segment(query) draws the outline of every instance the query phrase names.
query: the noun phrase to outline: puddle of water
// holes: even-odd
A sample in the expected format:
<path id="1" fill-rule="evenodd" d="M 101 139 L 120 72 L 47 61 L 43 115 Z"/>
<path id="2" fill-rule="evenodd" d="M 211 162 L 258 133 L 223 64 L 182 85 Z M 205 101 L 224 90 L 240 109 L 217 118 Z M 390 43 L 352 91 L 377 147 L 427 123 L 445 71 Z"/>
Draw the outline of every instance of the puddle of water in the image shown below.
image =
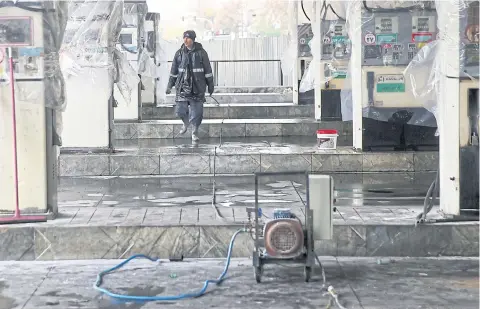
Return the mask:
<path id="1" fill-rule="evenodd" d="M 97 205 L 98 201 L 90 200 L 78 200 L 76 201 L 68 201 L 60 202 L 59 205 L 61 207 L 92 207 Z"/>
<path id="2" fill-rule="evenodd" d="M 117 201 L 104 201 L 103 200 L 102 205 L 111 206 L 117 205 L 120 203 Z"/>
<path id="3" fill-rule="evenodd" d="M 283 200 L 259 200 L 259 204 L 264 203 L 274 204 L 277 203 L 292 203 L 295 201 Z M 241 203 L 251 204 L 255 203 L 255 200 L 245 200 Z"/>
<path id="4" fill-rule="evenodd" d="M 17 305 L 15 301 L 15 299 L 2 295 L 3 290 L 7 288 L 8 288 L 8 286 L 5 282 L 1 281 L 0 282 L 0 308 L 5 309 L 13 309 Z"/>
<path id="5" fill-rule="evenodd" d="M 146 305 L 146 302 L 128 302 L 120 301 L 115 299 L 107 298 L 108 297 L 101 299 L 98 309 L 140 309 Z M 165 291 L 165 287 L 153 287 L 149 286 L 147 287 L 140 287 L 124 288 L 120 288 L 121 294 L 140 296 L 157 296 L 161 294 Z M 170 303 L 162 303 L 162 308 L 164 304 L 165 305 Z"/>
<path id="6" fill-rule="evenodd" d="M 230 207 L 236 203 L 230 202 L 223 202 L 221 203 L 220 204 L 220 205 L 226 207 Z"/>
<path id="7" fill-rule="evenodd" d="M 89 194 L 86 196 L 93 197 L 101 197 L 104 195 L 101 193 L 96 193 L 94 194 Z"/>

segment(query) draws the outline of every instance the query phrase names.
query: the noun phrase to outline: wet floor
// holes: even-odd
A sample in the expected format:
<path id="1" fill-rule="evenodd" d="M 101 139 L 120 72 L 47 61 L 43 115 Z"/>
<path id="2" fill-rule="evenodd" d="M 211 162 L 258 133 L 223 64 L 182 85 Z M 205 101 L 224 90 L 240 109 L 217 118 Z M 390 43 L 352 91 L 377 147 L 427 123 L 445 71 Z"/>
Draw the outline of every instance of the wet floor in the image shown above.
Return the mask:
<path id="1" fill-rule="evenodd" d="M 251 206 L 254 201 L 254 176 L 218 176 L 214 178 L 210 176 L 196 176 L 192 177 L 99 177 L 61 178 L 59 188 L 59 207 L 97 206 L 118 207 L 159 207 L 180 206 L 184 207 L 211 204 L 214 189 L 217 204 L 227 207 L 244 206 Z M 332 174 L 335 184 L 336 206 L 410 206 L 423 205 L 423 200 L 430 185 L 435 176 L 433 173 L 397 173 L 393 174 L 377 173 L 365 173 L 361 174 Z M 291 176 L 289 177 L 265 177 L 260 180 L 259 189 L 259 200 L 264 206 L 273 205 L 301 205 L 306 195 L 305 181 L 304 177 Z"/>
<path id="2" fill-rule="evenodd" d="M 235 147 L 299 147 L 315 147 L 317 142 L 315 136 L 275 137 L 228 137 L 202 138 L 200 142 L 196 143 L 191 143 L 191 138 L 187 136 L 185 137 L 179 136 L 178 138 L 172 139 L 141 139 L 121 140 L 115 141 L 115 147 L 119 150 L 123 150 L 143 148 L 177 147 L 188 148 L 202 148 L 214 146 Z M 351 137 L 339 137 L 337 140 L 337 146 L 348 146 L 352 144 L 352 140 Z"/>
<path id="3" fill-rule="evenodd" d="M 99 293 L 92 287 L 99 272 L 115 265 L 119 261 L 66 261 L 44 262 L 0 262 L 0 304 L 2 309 L 78 309 L 99 309 L 210 308 L 230 308 L 299 309 L 342 308 L 333 303 L 323 287 L 321 272 L 316 268 L 311 282 L 305 284 L 303 276 L 303 267 L 295 265 L 267 265 L 260 284 L 255 283 L 251 259 L 233 260 L 225 281 L 220 285 L 211 285 L 203 297 L 171 302 L 153 302 L 149 303 L 129 302 L 120 302 Z M 338 302 L 346 309 L 417 309 L 421 308 L 462 309 L 478 308 L 479 294 L 478 259 L 461 258 L 455 259 L 442 258 L 435 259 L 384 258 L 380 259 L 362 258 L 320 258 L 326 273 L 326 286 L 332 286 L 338 294 Z M 116 293 L 143 296 L 154 296 L 175 295 L 188 292 L 198 292 L 206 278 L 216 279 L 223 270 L 224 260 L 206 260 L 201 261 L 189 260 L 177 263 L 154 263 L 138 260 L 112 274 L 106 276 L 102 286 Z"/>

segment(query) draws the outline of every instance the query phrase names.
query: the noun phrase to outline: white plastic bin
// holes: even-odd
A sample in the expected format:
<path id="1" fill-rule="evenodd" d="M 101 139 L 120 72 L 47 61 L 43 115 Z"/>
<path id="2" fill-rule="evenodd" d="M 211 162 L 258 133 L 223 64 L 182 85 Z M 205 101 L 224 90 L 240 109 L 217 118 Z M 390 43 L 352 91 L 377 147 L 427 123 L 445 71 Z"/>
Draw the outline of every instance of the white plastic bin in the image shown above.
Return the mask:
<path id="1" fill-rule="evenodd" d="M 317 130 L 317 145 L 318 149 L 325 150 L 335 150 L 337 146 L 338 131 L 337 130 L 325 129 L 319 129 L 321 130 Z"/>

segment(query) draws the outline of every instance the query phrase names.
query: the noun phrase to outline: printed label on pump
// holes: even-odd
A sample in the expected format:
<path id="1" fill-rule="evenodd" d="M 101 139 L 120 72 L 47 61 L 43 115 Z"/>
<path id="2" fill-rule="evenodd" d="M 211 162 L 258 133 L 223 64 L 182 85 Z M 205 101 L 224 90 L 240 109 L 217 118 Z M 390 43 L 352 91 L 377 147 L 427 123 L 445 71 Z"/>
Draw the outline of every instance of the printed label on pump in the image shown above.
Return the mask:
<path id="1" fill-rule="evenodd" d="M 405 92 L 405 79 L 403 75 L 399 74 L 392 74 L 390 75 L 379 75 L 377 76 L 376 85 L 376 92 L 379 93 L 403 92 Z"/>
<path id="2" fill-rule="evenodd" d="M 377 44 L 395 43 L 397 43 L 397 35 L 396 33 L 394 34 L 378 34 L 376 37 Z"/>
<path id="3" fill-rule="evenodd" d="M 28 57 L 39 57 L 44 55 L 44 49 L 40 47 L 34 47 L 32 48 L 28 47 L 26 48 L 19 48 L 18 50 L 19 56 Z"/>
<path id="4" fill-rule="evenodd" d="M 433 40 L 434 34 L 432 33 L 412 33 L 412 38 L 411 36 L 412 42 L 419 43 L 427 43 Z"/>
<path id="5" fill-rule="evenodd" d="M 343 43 L 347 43 L 348 39 L 346 36 L 333 36 L 332 40 L 334 44 Z"/>
<path id="6" fill-rule="evenodd" d="M 376 40 L 376 39 L 375 35 L 371 33 L 367 33 L 364 38 L 364 42 L 369 45 L 371 45 L 375 44 Z"/>

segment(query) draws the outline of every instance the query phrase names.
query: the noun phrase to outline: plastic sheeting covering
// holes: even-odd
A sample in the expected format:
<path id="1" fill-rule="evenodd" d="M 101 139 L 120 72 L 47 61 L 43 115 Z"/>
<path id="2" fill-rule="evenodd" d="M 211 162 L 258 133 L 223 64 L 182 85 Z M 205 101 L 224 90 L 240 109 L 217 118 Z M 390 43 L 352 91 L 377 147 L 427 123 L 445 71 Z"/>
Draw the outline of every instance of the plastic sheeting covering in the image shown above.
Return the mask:
<path id="1" fill-rule="evenodd" d="M 453 57 L 458 53 L 460 67 L 459 68 L 460 75 L 453 78 L 461 78 L 478 79 L 478 76 L 475 77 L 467 73 L 465 66 L 466 60 L 466 45 L 464 40 L 460 39 L 459 46 L 451 42 L 457 42 L 457 39 L 462 38 L 478 43 L 478 25 L 475 33 L 463 33 L 462 28 L 462 20 L 466 20 L 471 10 L 477 10 L 478 17 L 478 0 L 475 8 L 473 5 L 476 1 L 452 0 L 448 1 L 440 0 L 436 0 L 436 7 L 438 15 L 437 26 L 439 33 L 435 41 L 431 42 L 420 50 L 406 69 L 404 73 L 411 85 L 413 94 L 420 103 L 438 119 L 438 106 L 441 101 L 441 79 L 449 76 L 442 67 L 445 57 Z M 447 29 L 451 28 L 452 23 L 461 21 L 458 35 L 453 41 L 450 35 L 446 35 Z M 437 137 L 441 129 L 441 122 L 438 123 Z M 468 38 L 469 35 L 477 37 Z"/>
<path id="2" fill-rule="evenodd" d="M 118 84 L 120 92 L 127 102 L 131 102 L 131 94 L 134 88 L 138 86 L 139 80 L 137 71 L 117 49 L 116 47 L 125 16 L 136 14 L 138 7 L 147 6 L 143 3 L 135 4 L 124 4 L 124 1 L 119 0 L 115 1 L 68 1 L 68 23 L 61 50 L 62 70 L 66 78 L 81 73 L 90 72 L 89 76 L 95 83 L 95 76 L 93 68 L 105 68 L 109 71 L 113 81 Z M 146 7 L 141 10 L 146 11 Z M 109 86 L 113 89 L 113 84 Z"/>
<path id="3" fill-rule="evenodd" d="M 460 12 L 465 12 L 470 1 L 462 0 L 410 1 L 369 1 L 353 0 L 351 1 L 326 1 L 322 8 L 320 21 L 312 21 L 313 39 L 309 42 L 313 58 L 312 64 L 305 72 L 300 84 L 299 92 L 305 92 L 327 83 L 339 75 L 337 68 L 347 66 L 348 70 L 341 91 L 341 108 L 343 121 L 353 120 L 352 73 L 361 74 L 363 94 L 362 103 L 364 117 L 386 122 L 394 120 L 413 125 L 436 127 L 437 105 L 439 93 L 439 77 L 445 75 L 439 70 L 442 57 L 450 57 L 458 51 L 458 46 L 441 46 L 450 43 L 449 38 L 442 34 L 452 22 L 462 18 L 465 13 L 451 14 L 451 6 L 458 8 Z M 377 20 L 384 13 L 400 16 L 398 28 L 407 27 L 400 18 L 410 18 L 411 16 L 436 15 L 435 30 L 429 40 L 420 44 L 405 36 L 403 41 L 397 41 L 403 44 L 403 54 L 411 51 L 406 49 L 409 43 L 416 43 L 416 49 L 410 62 L 400 63 L 391 60 L 387 61 L 368 62 L 362 57 L 361 67 L 354 67 L 349 59 L 337 58 L 334 51 L 329 59 L 322 58 L 321 52 L 325 41 L 333 40 L 336 34 L 332 33 L 336 23 L 343 20 L 349 37 L 344 46 L 351 54 L 351 58 L 364 50 L 358 45 L 380 45 L 384 49 L 384 43 L 373 40 L 373 44 L 366 44 L 367 35 L 378 37 L 375 28 Z M 381 100 L 376 102 L 367 97 L 367 75 L 370 71 L 374 72 L 374 76 L 403 75 L 404 89 L 386 95 L 380 93 Z M 292 48 L 286 51 L 282 60 L 282 68 L 290 72 L 296 50 Z M 460 64 L 465 63 L 465 48 L 460 47 Z M 316 33 L 318 26 L 317 22 L 322 22 L 322 33 Z M 390 97 L 399 102 L 391 105 Z M 314 74 L 320 70 L 325 74 Z M 463 76 L 470 77 L 465 72 Z M 316 68 L 319 63 L 322 67 Z"/>
<path id="4" fill-rule="evenodd" d="M 362 100 L 363 112 L 363 117 L 386 122 L 391 121 L 414 125 L 436 127 L 436 122 L 434 116 L 429 109 L 423 109 L 421 104 L 414 95 L 415 89 L 408 86 L 407 81 L 413 78 L 420 80 L 420 76 L 411 76 L 417 72 L 405 72 L 401 69 L 407 68 L 408 63 L 395 63 L 395 60 L 383 55 L 384 49 L 392 49 L 396 44 L 401 44 L 401 52 L 404 56 L 411 52 L 409 44 L 413 42 L 409 36 L 405 36 L 403 40 L 398 35 L 398 42 L 396 34 L 393 43 L 379 41 L 383 34 L 381 32 L 377 33 L 378 23 L 381 16 L 386 13 L 393 17 L 399 14 L 397 30 L 391 32 L 402 32 L 401 27 L 409 27 L 402 24 L 402 18 L 412 18 L 409 14 L 428 15 L 435 15 L 435 7 L 431 1 L 395 1 L 397 3 L 376 1 L 369 1 L 365 2 L 356 0 L 345 3 L 347 15 L 347 27 L 350 38 L 355 37 L 356 42 L 365 46 L 370 45 L 377 47 L 380 52 L 378 61 L 367 61 L 363 56 L 361 69 L 362 89 L 369 94 L 363 96 Z M 350 65 L 345 83 L 341 93 L 342 107 L 342 117 L 344 121 L 352 119 L 352 109 L 353 105 L 351 75 L 354 69 L 358 73 L 359 68 L 354 68 Z M 399 81 L 400 89 L 387 91 L 383 93 L 379 93 L 379 77 L 387 77 L 398 78 L 403 75 Z M 375 77 L 376 90 L 372 90 L 373 96 L 369 93 L 367 80 L 372 71 Z M 423 53 L 422 49 L 429 46 L 415 43 L 418 49 L 412 52 Z M 354 48 L 353 53 L 361 52 L 366 54 L 366 49 Z M 420 74 L 424 74 L 429 69 L 423 68 Z M 429 39 L 435 40 L 435 35 Z M 377 100 L 377 95 L 383 98 Z M 404 30 L 404 35 L 409 32 Z M 388 34 L 384 35 L 387 40 Z M 371 43 L 366 41 L 372 39 Z"/>
<path id="5" fill-rule="evenodd" d="M 65 81 L 61 72 L 61 62 L 59 54 L 68 17 L 68 2 L 60 1 L 46 1 L 35 3 L 20 1 L 16 2 L 0 0 L 0 8 L 5 7 L 17 7 L 27 11 L 41 12 L 43 17 L 43 49 L 45 92 L 45 103 L 47 107 L 60 110 L 64 108 L 66 103 L 65 96 Z M 21 85 L 15 86 L 26 101 L 35 101 L 36 92 L 30 90 Z M 8 75 L 4 72 L 2 79 L 9 80 Z M 15 28 L 16 24 L 11 26 Z"/>
<path id="6" fill-rule="evenodd" d="M 345 12 L 344 10 L 346 6 L 339 2 L 331 3 L 324 2 L 323 4 L 318 3 L 317 5 L 322 5 L 320 14 L 321 20 L 312 22 L 312 27 L 313 37 L 309 44 L 313 60 L 309 67 L 304 71 L 299 88 L 299 92 L 303 93 L 312 90 L 318 85 L 323 85 L 343 74 L 343 68 L 349 64 L 349 58 L 344 56 L 351 53 L 351 43 L 348 38 L 343 42 L 336 44 L 336 48 L 330 57 L 322 57 L 322 41 L 327 40 L 331 41 L 343 36 L 335 32 L 335 25 L 342 25 L 345 20 Z M 322 30 L 323 34 L 318 32 L 320 28 L 318 23 L 322 23 Z M 320 75 L 315 73 L 319 71 L 323 73 Z M 340 53 L 341 57 L 337 54 Z"/>

